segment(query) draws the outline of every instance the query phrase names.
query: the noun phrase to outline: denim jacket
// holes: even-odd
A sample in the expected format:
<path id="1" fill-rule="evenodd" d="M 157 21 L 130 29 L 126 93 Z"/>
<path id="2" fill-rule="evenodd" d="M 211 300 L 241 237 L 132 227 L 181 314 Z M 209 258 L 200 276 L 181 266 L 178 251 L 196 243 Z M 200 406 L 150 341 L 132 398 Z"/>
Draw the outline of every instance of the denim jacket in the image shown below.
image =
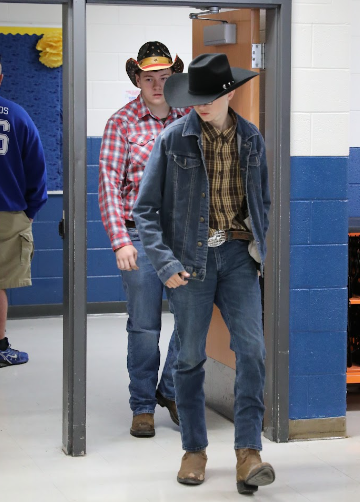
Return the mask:
<path id="1" fill-rule="evenodd" d="M 201 139 L 201 128 L 200 119 L 193 109 L 189 114 L 172 123 L 158 136 L 151 153 L 142 178 L 138 197 L 133 209 L 133 216 L 146 252 L 160 279 L 164 284 L 174 274 L 186 270 L 190 275 L 190 279 L 203 281 L 205 277 L 208 247 L 209 217 L 209 185 Z M 268 174 L 264 141 L 258 129 L 251 123 L 237 115 L 237 136 L 239 151 L 241 177 L 247 198 L 250 224 L 255 239 L 249 246 L 249 252 L 255 260 L 259 262 L 262 273 L 266 252 L 265 238 L 269 223 L 270 195 L 268 183 Z"/>

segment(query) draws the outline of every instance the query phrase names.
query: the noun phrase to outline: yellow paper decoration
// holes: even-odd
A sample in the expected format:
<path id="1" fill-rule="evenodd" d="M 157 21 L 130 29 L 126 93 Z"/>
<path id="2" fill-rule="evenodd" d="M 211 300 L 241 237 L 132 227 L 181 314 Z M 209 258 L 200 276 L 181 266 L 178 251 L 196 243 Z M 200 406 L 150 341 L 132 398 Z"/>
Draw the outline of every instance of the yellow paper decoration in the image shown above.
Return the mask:
<path id="1" fill-rule="evenodd" d="M 62 33 L 54 32 L 56 31 L 44 34 L 42 38 L 38 42 L 36 46 L 37 50 L 41 51 L 40 54 L 39 59 L 41 63 L 50 68 L 56 68 L 61 66 L 63 62 L 62 51 Z"/>

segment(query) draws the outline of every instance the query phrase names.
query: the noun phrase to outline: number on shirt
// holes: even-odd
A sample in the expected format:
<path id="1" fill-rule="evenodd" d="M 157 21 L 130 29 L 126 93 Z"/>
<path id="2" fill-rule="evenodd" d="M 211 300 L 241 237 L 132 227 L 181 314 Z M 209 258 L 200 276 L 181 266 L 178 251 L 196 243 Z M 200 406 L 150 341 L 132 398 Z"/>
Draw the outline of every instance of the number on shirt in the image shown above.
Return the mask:
<path id="1" fill-rule="evenodd" d="M 9 139 L 8 135 L 4 134 L 0 134 L 0 155 L 4 155 L 7 153 L 8 149 Z M 7 132 L 10 131 L 10 123 L 6 120 L 4 120 L 0 119 L 0 128 L 3 132 Z"/>

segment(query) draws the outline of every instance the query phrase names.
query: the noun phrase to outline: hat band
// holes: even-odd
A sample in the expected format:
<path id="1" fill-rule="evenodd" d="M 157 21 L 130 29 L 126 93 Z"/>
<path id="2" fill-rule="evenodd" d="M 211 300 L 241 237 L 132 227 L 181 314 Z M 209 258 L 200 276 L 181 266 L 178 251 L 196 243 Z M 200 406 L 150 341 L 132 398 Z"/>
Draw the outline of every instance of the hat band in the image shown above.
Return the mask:
<path id="1" fill-rule="evenodd" d="M 208 95 L 210 96 L 219 92 L 222 92 L 222 90 L 216 89 L 211 89 L 211 93 L 209 89 L 204 93 L 204 89 L 202 89 L 198 90 L 189 88 L 189 93 L 193 95 L 204 95 L 204 96 Z M 225 90 L 229 89 L 230 88 L 236 83 L 234 82 L 236 81 L 232 80 L 231 81 L 222 85 L 222 89 Z"/>
<path id="2" fill-rule="evenodd" d="M 232 80 L 229 82 L 222 85 L 223 89 L 225 89 L 225 90 L 231 87 L 235 82 L 236 81 Z"/>
<path id="3" fill-rule="evenodd" d="M 146 67 L 156 66 L 165 65 L 172 65 L 173 63 L 171 59 L 172 58 L 160 57 L 147 57 L 149 58 L 144 58 L 139 64 L 140 69 L 144 69 Z"/>

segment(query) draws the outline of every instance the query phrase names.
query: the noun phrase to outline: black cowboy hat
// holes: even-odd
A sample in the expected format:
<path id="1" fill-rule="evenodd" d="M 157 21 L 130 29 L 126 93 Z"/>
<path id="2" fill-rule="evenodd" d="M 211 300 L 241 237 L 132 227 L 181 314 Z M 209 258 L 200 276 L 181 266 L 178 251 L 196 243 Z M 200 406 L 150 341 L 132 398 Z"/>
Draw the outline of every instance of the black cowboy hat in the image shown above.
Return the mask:
<path id="1" fill-rule="evenodd" d="M 164 96 L 167 103 L 173 107 L 184 107 L 205 104 L 214 101 L 224 95 L 244 84 L 259 74 L 242 68 L 230 67 L 226 54 L 203 54 L 198 56 L 189 64 L 188 73 L 182 74 L 174 74 L 167 79 L 164 88 Z"/>
<path id="2" fill-rule="evenodd" d="M 135 73 L 140 70 L 145 71 L 154 71 L 172 67 L 175 73 L 180 73 L 183 71 L 184 67 L 183 61 L 176 55 L 174 62 L 167 47 L 159 41 L 148 41 L 139 50 L 137 60 L 131 58 L 126 61 L 126 71 L 132 83 L 137 87 Z"/>

